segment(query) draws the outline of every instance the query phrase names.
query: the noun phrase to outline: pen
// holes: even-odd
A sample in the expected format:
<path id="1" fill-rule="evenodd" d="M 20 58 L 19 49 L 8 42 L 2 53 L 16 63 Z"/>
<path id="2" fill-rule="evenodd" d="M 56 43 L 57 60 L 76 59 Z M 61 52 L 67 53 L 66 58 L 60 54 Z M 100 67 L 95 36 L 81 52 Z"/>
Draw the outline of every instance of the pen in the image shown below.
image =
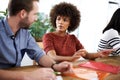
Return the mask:
<path id="1" fill-rule="evenodd" d="M 62 73 L 60 72 L 54 72 L 54 74 L 59 75 Z"/>

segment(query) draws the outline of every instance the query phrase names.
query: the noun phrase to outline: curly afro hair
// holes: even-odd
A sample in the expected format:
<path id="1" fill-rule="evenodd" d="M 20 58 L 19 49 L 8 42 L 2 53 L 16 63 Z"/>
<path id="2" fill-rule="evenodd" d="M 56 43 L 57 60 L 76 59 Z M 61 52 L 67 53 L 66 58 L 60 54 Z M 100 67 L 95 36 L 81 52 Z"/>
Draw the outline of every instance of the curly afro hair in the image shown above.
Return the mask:
<path id="1" fill-rule="evenodd" d="M 50 17 L 51 23 L 54 28 L 56 28 L 56 20 L 57 16 L 65 16 L 70 18 L 70 26 L 68 28 L 68 32 L 72 32 L 73 31 L 78 27 L 80 22 L 80 16 L 81 18 L 80 13 L 80 12 L 77 8 L 77 7 L 70 3 L 62 2 L 58 4 L 57 4 L 54 6 L 52 8 L 50 12 Z"/>

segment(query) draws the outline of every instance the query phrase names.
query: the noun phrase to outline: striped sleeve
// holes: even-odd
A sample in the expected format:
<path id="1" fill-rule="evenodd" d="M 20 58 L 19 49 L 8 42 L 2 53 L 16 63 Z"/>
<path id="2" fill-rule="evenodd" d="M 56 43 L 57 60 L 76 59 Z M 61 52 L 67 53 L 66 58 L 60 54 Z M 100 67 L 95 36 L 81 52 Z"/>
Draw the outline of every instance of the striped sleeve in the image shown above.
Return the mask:
<path id="1" fill-rule="evenodd" d="M 120 55 L 120 37 L 117 31 L 112 29 L 107 31 L 103 34 L 103 38 L 101 39 L 100 40 L 98 47 L 98 51 L 104 50 L 107 49 L 115 49 L 115 51 L 111 54 L 114 55 Z"/>

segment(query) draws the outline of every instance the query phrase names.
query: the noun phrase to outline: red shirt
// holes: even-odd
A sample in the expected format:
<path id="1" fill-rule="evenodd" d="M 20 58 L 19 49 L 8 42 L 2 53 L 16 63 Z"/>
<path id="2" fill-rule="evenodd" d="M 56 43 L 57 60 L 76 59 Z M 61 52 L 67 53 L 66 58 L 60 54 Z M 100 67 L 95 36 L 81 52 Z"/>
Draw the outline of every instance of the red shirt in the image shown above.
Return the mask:
<path id="1" fill-rule="evenodd" d="M 46 53 L 50 50 L 55 50 L 56 51 L 56 55 L 65 56 L 72 56 L 77 50 L 82 49 L 84 48 L 80 42 L 75 36 L 75 35 L 68 34 L 62 37 L 62 36 L 57 35 L 53 33 L 48 33 L 44 35 L 43 38 L 43 43 L 44 49 Z"/>

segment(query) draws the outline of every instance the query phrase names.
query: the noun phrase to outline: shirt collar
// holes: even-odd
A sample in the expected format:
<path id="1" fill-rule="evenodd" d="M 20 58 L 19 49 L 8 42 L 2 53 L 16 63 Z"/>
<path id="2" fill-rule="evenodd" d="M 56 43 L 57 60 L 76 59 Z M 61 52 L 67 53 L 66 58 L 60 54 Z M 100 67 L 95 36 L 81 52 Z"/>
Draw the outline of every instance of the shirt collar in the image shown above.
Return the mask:
<path id="1" fill-rule="evenodd" d="M 14 35 L 14 34 L 11 29 L 11 28 L 8 23 L 7 18 L 4 18 L 3 21 L 3 27 L 4 27 L 6 32 L 9 37 L 10 35 L 10 37 Z"/>

